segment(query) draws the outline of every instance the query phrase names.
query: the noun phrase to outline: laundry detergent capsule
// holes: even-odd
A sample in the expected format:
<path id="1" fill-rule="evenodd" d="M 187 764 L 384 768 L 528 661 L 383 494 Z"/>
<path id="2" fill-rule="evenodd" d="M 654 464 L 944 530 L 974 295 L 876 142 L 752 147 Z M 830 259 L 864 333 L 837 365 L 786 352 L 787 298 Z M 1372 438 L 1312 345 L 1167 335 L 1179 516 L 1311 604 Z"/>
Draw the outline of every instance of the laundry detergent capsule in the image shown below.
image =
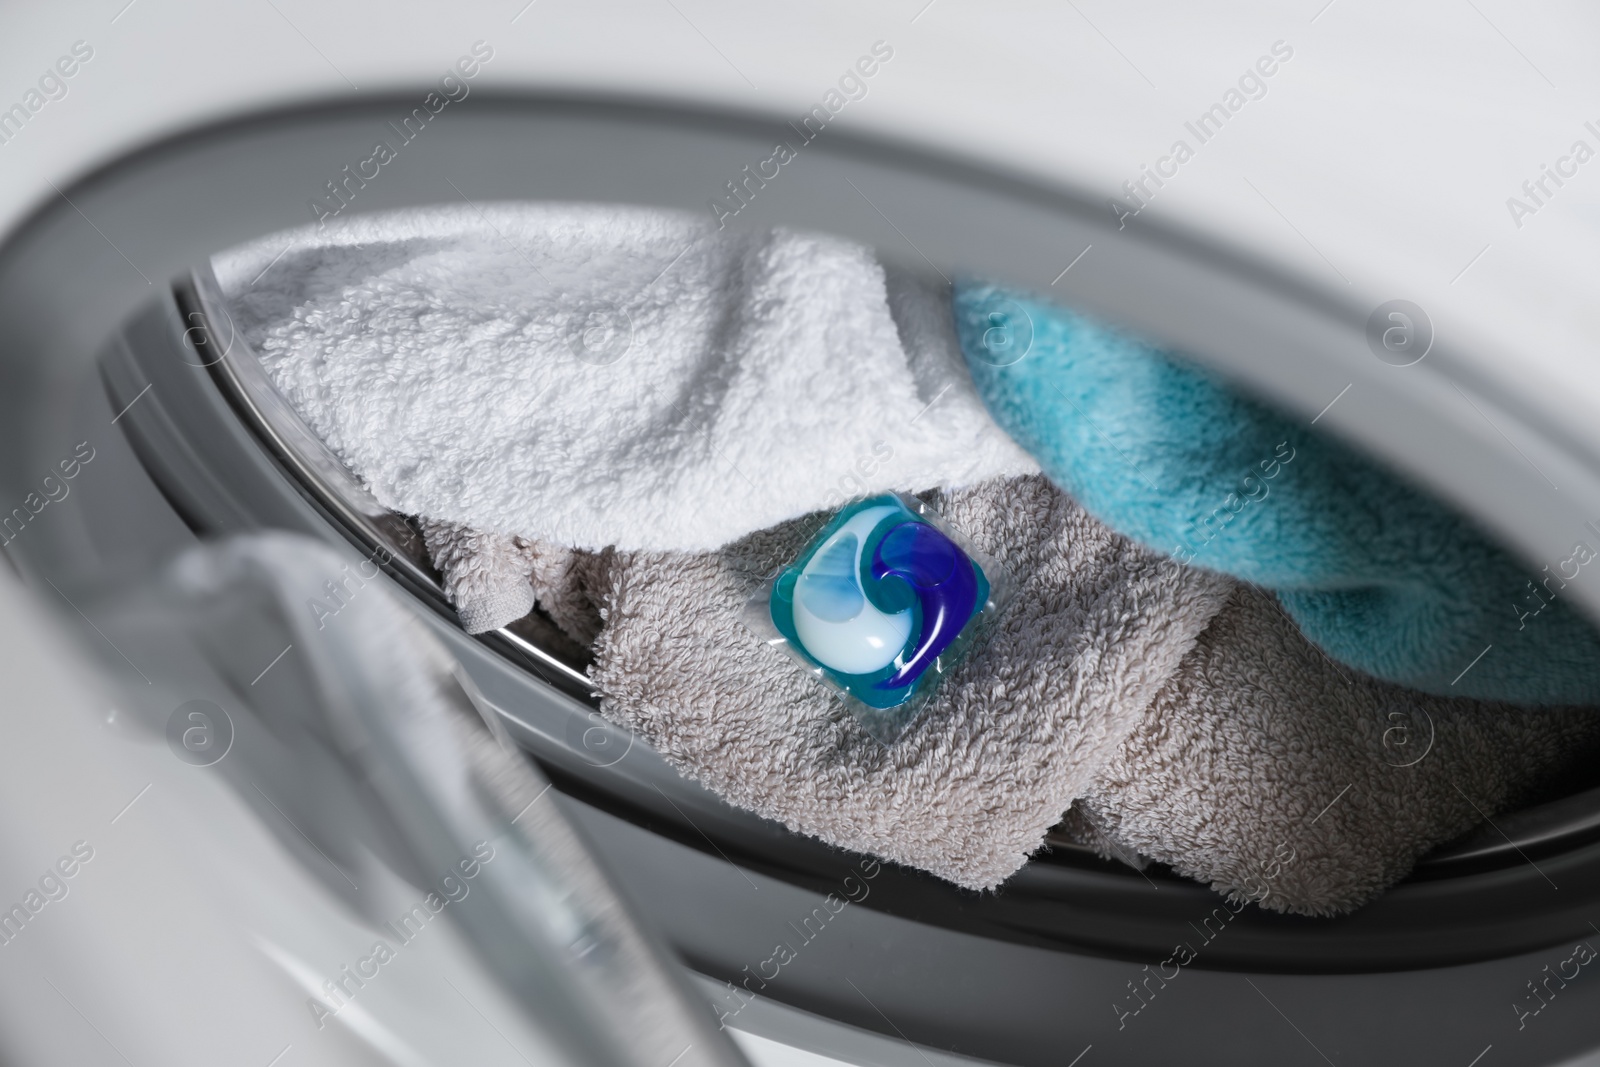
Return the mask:
<path id="1" fill-rule="evenodd" d="M 885 493 L 850 503 L 834 514 L 794 561 L 780 570 L 750 602 L 745 619 L 769 643 L 784 650 L 824 684 L 839 693 L 868 732 L 883 743 L 892 743 L 911 723 L 942 679 L 966 652 L 981 628 L 1003 605 L 1010 583 L 995 565 L 978 554 L 925 503 L 913 497 Z"/>

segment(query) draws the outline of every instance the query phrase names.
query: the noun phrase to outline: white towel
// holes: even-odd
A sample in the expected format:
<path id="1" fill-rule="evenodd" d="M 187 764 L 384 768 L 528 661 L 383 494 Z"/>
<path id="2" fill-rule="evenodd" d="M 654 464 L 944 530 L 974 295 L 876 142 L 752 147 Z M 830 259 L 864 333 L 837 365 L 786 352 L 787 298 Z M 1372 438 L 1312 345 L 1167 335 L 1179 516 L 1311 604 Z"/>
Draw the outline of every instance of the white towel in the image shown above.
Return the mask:
<path id="1" fill-rule="evenodd" d="M 833 237 L 777 230 L 743 235 L 717 230 L 699 217 L 631 207 L 506 205 L 423 209 L 350 219 L 269 237 L 218 256 L 213 264 L 241 329 L 295 409 L 386 507 L 472 530 L 591 549 L 710 550 L 758 529 L 870 492 L 974 484 L 992 477 L 1032 473 L 1038 466 L 990 420 L 963 367 L 944 287 L 884 269 L 868 249 Z"/>

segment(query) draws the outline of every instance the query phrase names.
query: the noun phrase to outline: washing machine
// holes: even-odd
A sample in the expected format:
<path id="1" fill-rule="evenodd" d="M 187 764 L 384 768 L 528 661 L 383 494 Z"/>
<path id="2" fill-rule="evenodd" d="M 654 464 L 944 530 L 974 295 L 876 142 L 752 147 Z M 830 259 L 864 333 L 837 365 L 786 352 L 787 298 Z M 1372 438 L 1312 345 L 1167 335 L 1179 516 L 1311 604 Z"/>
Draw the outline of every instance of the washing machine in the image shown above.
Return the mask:
<path id="1" fill-rule="evenodd" d="M 1388 465 L 1472 519 L 1537 570 L 1600 518 L 1600 370 L 1592 356 L 1600 168 L 1574 146 L 1599 142 L 1592 11 L 1479 2 L 1377 9 L 1346 0 L 1283 5 L 966 4 L 953 0 L 753 7 L 708 0 L 362 5 L 269 0 L 232 6 L 117 0 L 92 7 L 8 9 L 0 109 L 0 493 L 5 514 L 6 742 L 0 749 L 0 1049 L 14 1063 L 363 1063 L 868 1064 L 1437 1063 L 1473 1065 L 1600 1063 L 1600 979 L 1581 974 L 1530 1014 L 1527 990 L 1600 930 L 1600 772 L 1438 849 L 1376 901 L 1337 919 L 1249 911 L 1131 1026 L 1115 1003 L 1219 901 L 1207 887 L 1056 841 L 995 893 L 978 894 L 885 862 L 860 900 L 753 994 L 746 978 L 865 860 L 728 805 L 599 715 L 581 650 L 535 619 L 477 636 L 464 632 L 410 523 L 379 506 L 284 402 L 232 321 L 210 257 L 241 242 L 327 218 L 434 204 L 611 203 L 697 212 L 728 226 L 790 226 L 839 234 L 917 271 L 996 278 L 1114 322 L 1192 356 L 1247 391 Z M 425 657 L 390 670 L 380 644 L 354 642 L 306 667 L 271 657 L 311 638 L 280 609 L 334 567 L 364 575 L 405 608 Z M 177 592 L 150 589 L 174 555 L 267 531 L 283 567 L 208 571 Z M 1600 586 L 1587 576 L 1570 585 L 1572 603 L 1600 619 Z M 445 100 L 419 135 L 396 132 L 429 96 Z M 1408 335 L 1403 359 L 1383 339 L 1398 307 Z M 271 697 L 258 684 L 275 667 L 299 687 Z M 802 144 L 772 175 L 775 142 Z"/>

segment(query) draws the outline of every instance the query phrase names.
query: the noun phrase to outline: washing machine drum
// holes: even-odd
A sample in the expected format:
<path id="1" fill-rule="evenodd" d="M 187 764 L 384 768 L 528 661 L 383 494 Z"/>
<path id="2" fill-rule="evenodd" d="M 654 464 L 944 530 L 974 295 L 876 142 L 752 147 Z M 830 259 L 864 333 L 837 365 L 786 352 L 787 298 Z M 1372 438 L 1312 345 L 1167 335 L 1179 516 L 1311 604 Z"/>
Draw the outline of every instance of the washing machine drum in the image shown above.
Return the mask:
<path id="1" fill-rule="evenodd" d="M 460 977 L 460 1001 L 517 1021 L 519 1040 L 583 1062 L 738 1061 L 717 1024 L 867 1063 L 905 1060 L 907 1044 L 1014 1064 L 1308 1059 L 1375 1063 L 1473 1055 L 1519 1042 L 1518 1062 L 1559 1062 L 1588 1049 L 1600 992 L 1573 964 L 1600 914 L 1600 796 L 1584 781 L 1425 857 L 1410 877 L 1359 910 L 1331 919 L 1231 910 L 1226 937 L 1204 938 L 1220 896 L 1160 868 L 1141 871 L 1059 838 L 996 892 L 975 893 L 911 869 L 875 863 L 871 892 L 814 940 L 795 932 L 866 861 L 726 804 L 600 716 L 583 648 L 536 616 L 473 636 L 462 627 L 412 521 L 381 506 L 285 400 L 235 325 L 209 265 L 215 252 L 307 222 L 306 198 L 328 186 L 327 161 L 365 139 L 376 112 L 355 106 L 242 121 L 152 148 L 69 190 L 8 242 L 0 266 L 0 335 L 9 338 L 1 469 L 9 499 L 42 501 L 6 544 L 21 578 L 8 593 L 13 671 L 45 690 L 67 662 L 94 661 L 95 688 L 51 698 L 89 708 L 110 726 L 25 725 L 50 760 L 80 749 L 98 781 L 134 786 L 99 832 L 60 830 L 86 884 L 101 863 L 138 865 L 141 847 L 207 885 L 207 930 L 223 930 L 230 915 L 259 932 L 244 954 L 267 965 L 235 988 L 301 1014 L 308 1049 L 332 1026 L 348 1043 L 317 1054 L 440 1055 L 411 1014 L 439 990 L 398 976 L 408 958 L 430 953 L 429 973 Z M 1440 398 L 1457 387 L 1445 338 L 1402 384 L 1369 345 L 1369 312 L 1237 254 L 1151 225 L 1129 228 L 1097 202 L 955 162 L 829 135 L 736 223 L 836 233 L 924 274 L 981 276 L 1040 292 L 1178 348 L 1311 421 L 1340 383 L 1383 399 L 1338 421 L 1340 432 L 1381 460 L 1421 433 L 1452 445 L 1403 462 L 1523 549 L 1600 511 L 1600 502 L 1517 487 L 1517 514 L 1495 511 L 1517 450 L 1465 430 Z M 765 124 L 667 110 L 533 99 L 487 102 L 407 145 L 405 160 L 336 203 L 352 216 L 440 203 L 618 204 L 706 213 L 706 198 L 772 149 Z M 115 841 L 146 810 L 169 805 L 216 853 L 189 853 L 147 826 L 145 845 Z M 300 608 L 331 580 L 361 627 L 331 628 Z M 41 605 L 62 639 L 41 652 L 23 605 Z M 345 959 L 317 948 L 361 933 L 364 950 Z M 76 949 L 83 961 L 123 951 L 115 938 Z M 242 886 L 238 871 L 252 871 L 281 898 Z M 1481 493 L 1467 500 L 1457 464 L 1472 468 Z M 687 986 L 657 936 L 699 977 Z M 1200 938 L 1205 950 L 1173 965 L 1176 948 Z M 1061 268 L 1090 247 L 1094 270 Z M 175 1062 L 190 1053 L 143 1032 Z M 791 951 L 774 976 L 775 944 Z"/>

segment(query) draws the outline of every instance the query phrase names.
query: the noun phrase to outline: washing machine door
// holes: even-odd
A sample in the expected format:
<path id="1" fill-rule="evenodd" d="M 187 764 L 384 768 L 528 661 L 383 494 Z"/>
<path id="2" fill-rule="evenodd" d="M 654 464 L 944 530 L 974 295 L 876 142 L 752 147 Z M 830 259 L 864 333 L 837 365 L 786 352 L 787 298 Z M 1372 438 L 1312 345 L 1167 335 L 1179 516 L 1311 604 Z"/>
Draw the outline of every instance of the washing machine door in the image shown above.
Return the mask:
<path id="1" fill-rule="evenodd" d="M 321 1063 L 549 1063 L 736 1067 L 743 1061 L 677 967 L 638 926 L 552 795 L 426 623 L 377 582 L 378 573 L 304 537 L 268 533 L 194 546 L 167 566 L 82 604 L 48 579 L 43 590 L 61 603 L 45 606 L 10 573 L 0 578 L 0 671 L 8 690 L 7 744 L 0 746 L 0 867 L 10 896 L 0 923 L 0 1042 L 6 1062 Z M 332 583 L 345 594 L 334 618 L 305 611 Z M 90 467 L 98 456 L 91 445 L 75 458 Z M 62 605 L 78 626 L 53 623 Z"/>

